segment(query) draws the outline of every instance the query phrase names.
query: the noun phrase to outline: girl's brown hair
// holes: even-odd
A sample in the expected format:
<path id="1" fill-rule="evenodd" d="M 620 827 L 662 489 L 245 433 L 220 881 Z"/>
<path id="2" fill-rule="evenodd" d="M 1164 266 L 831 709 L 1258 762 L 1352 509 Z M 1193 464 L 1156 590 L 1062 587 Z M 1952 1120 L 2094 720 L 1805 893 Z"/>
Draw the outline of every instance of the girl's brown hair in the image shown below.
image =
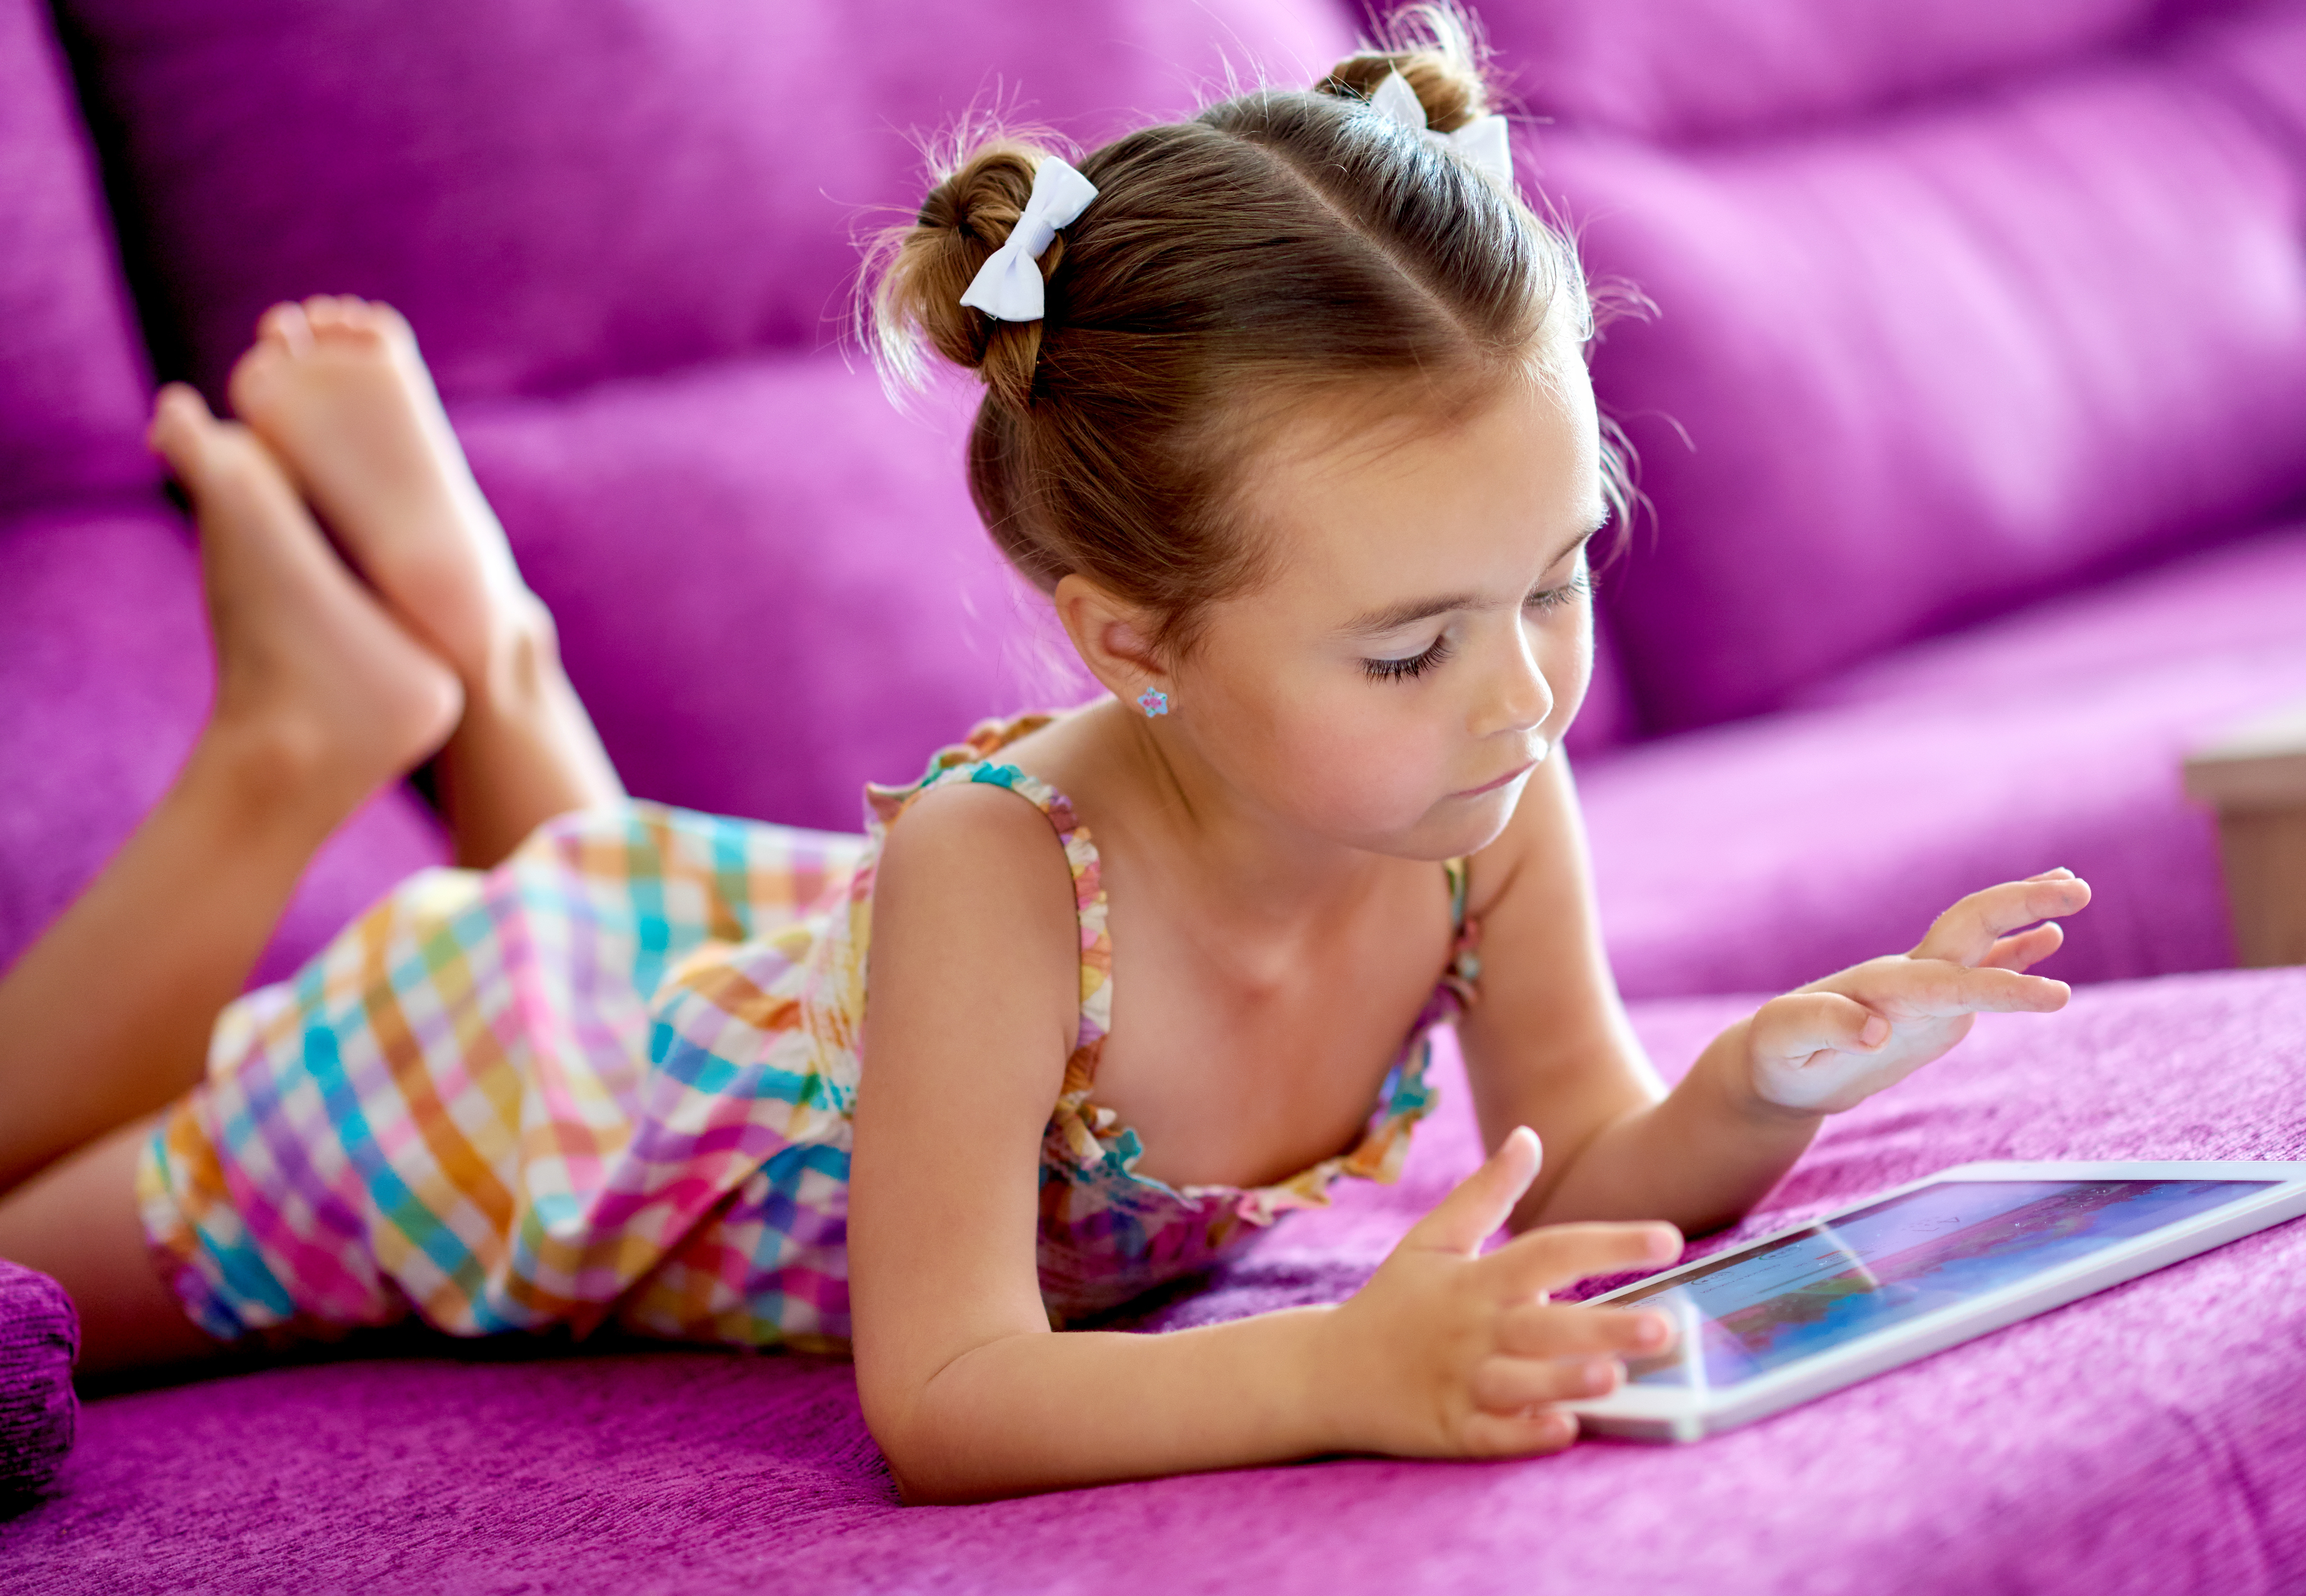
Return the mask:
<path id="1" fill-rule="evenodd" d="M 1572 348 L 1591 334 L 1591 312 L 1574 251 L 1508 189 L 1365 104 L 1389 71 L 1404 74 L 1436 132 L 1453 132 L 1491 108 L 1476 51 L 1457 12 L 1436 4 L 1397 15 L 1379 47 L 1350 57 L 1311 91 L 1255 90 L 1215 104 L 1190 122 L 1144 128 L 1105 146 L 1079 163 L 1098 194 L 1040 257 L 1047 309 L 1041 321 L 1002 322 L 958 302 L 1021 216 L 1043 149 L 1011 138 L 982 143 L 928 193 L 913 225 L 891 234 L 871 300 L 874 340 L 885 372 L 901 382 L 921 375 L 921 345 L 979 375 L 986 388 L 968 448 L 970 490 L 986 527 L 1015 568 L 1045 593 L 1075 572 L 1157 617 L 1157 647 L 1183 650 L 1208 605 L 1255 582 L 1263 550 L 1238 524 L 1244 462 L 1266 425 L 1312 401 L 1413 380 L 1422 399 L 1455 407 L 1513 376 L 1542 370 L 1558 335 Z"/>

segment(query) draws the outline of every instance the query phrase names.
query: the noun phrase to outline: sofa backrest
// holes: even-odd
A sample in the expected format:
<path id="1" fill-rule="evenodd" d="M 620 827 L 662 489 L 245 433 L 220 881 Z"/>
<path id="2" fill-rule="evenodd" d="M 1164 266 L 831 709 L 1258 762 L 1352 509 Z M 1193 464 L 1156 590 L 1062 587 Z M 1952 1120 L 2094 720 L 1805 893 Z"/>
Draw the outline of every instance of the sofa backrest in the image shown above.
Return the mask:
<path id="1" fill-rule="evenodd" d="M 64 0 L 109 124 L 119 130 L 121 172 L 193 375 L 213 392 L 262 306 L 281 297 L 332 290 L 386 298 L 410 315 L 450 399 L 560 391 L 604 378 L 653 373 L 766 346 L 816 347 L 837 337 L 858 260 L 851 233 L 906 218 L 921 195 L 918 143 L 973 107 L 1013 111 L 1094 141 L 1154 112 L 1179 112 L 1230 62 L 1309 73 L 1333 62 L 1351 30 L 1332 0 L 1072 0 L 1063 7 L 874 0 L 765 7 L 756 0 Z"/>
<path id="2" fill-rule="evenodd" d="M 1929 0 L 1923 4 L 1884 4 L 1883 0 L 1488 0 L 1476 8 L 1516 90 L 1532 112 L 1566 124 L 1672 144 L 1830 125 L 1898 106 L 1978 90 L 2121 47 L 2194 13 L 2242 8 L 2249 0 Z"/>
<path id="3" fill-rule="evenodd" d="M 76 495 L 149 490 L 158 477 L 141 440 L 149 383 L 86 137 L 44 6 L 36 0 L 0 0 L 0 513 Z"/>
<path id="4" fill-rule="evenodd" d="M 1639 132 L 1561 122 L 1533 135 L 1541 184 L 1581 228 L 1590 267 L 1638 286 L 1658 312 L 1612 328 L 1594 363 L 1601 398 L 1634 434 L 1657 516 L 1604 593 L 1642 721 L 1656 731 L 1763 711 L 1847 664 L 2078 583 L 2235 531 L 2306 489 L 2306 144 L 2296 104 L 2306 78 L 2306 29 L 2294 2 L 2170 30 L 2133 5 L 2017 4 L 2003 42 L 2046 49 L 2045 20 L 2069 24 L 2082 58 L 1993 77 L 1981 52 L 1938 67 L 1958 86 L 1928 95 L 1917 64 L 1896 77 L 1880 51 L 1837 68 L 1842 99 L 1895 107 L 1787 127 L 1721 85 L 1669 115 L 1666 92 L 1705 79 L 1697 47 L 1727 13 L 1721 0 L 1582 0 L 1513 14 L 1641 21 L 1612 47 L 1652 55 L 1599 87 L 1561 77 L 1560 103 Z M 1822 68 L 1776 85 L 1806 115 L 1835 108 Z M 1846 0 L 1775 0 L 1755 16 L 1847 16 Z M 1896 39 L 1928 6 L 1867 8 Z M 1506 50 L 1529 33 L 1493 11 L 1490 31 Z M 2142 28 L 2118 48 L 2097 47 L 2122 24 Z M 1721 76 L 1738 80 L 1738 55 L 1721 50 Z M 1783 33 L 1755 22 L 1748 44 Z"/>

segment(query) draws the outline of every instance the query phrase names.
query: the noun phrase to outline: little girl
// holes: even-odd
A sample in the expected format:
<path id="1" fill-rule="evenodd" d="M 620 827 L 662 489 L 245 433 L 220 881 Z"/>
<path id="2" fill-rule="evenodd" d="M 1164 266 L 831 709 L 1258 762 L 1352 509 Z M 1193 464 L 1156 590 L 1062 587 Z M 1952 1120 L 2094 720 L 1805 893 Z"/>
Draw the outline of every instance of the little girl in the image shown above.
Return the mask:
<path id="1" fill-rule="evenodd" d="M 1730 1223 L 1781 1177 L 1820 1122 L 1947 1051 L 1981 1010 L 2056 1010 L 2067 989 L 2028 975 L 2088 891 L 2063 870 L 1965 898 L 1917 946 L 1770 1001 L 1714 1040 L 1670 1094 L 1644 1062 L 1605 968 L 1563 738 L 1591 670 L 1587 543 L 1620 504 L 1582 360 L 1592 321 L 1574 257 L 1516 196 L 1481 78 L 1447 12 L 1399 49 L 1355 55 L 1311 92 L 1253 91 L 1067 163 L 1014 141 L 985 146 L 935 187 L 885 258 L 875 300 L 880 346 L 901 375 L 926 346 L 983 380 L 968 468 L 986 524 L 1110 694 L 1080 710 L 983 725 L 908 786 L 871 789 L 863 844 L 628 801 L 557 661 L 552 631 L 465 468 L 405 326 L 384 307 L 334 298 L 276 308 L 232 378 L 232 424 L 179 387 L 162 393 L 151 432 L 196 508 L 220 673 L 213 714 L 177 783 L 106 871 L 0 985 L 0 1252 L 59 1276 L 80 1303 L 91 1368 L 418 1319 L 456 1335 L 600 1325 L 701 1342 L 853 1350 L 866 1417 L 909 1498 L 944 1501 L 1346 1451 L 1465 1455 L 1544 1453 L 1575 1437 L 1562 1402 L 1605 1391 L 1670 1333 L 1658 1316 L 1549 1302 L 1567 1282 L 1670 1261 L 1683 1229 Z M 1431 1102 L 1428 1035 L 1455 1020 L 1490 1156 L 1347 1302 L 1157 1336 L 1066 1328 L 1221 1259 L 1345 1176 L 1389 1178 Z M 431 755 L 461 866 L 412 877 L 286 983 L 235 996 L 311 853 L 364 798 Z"/>

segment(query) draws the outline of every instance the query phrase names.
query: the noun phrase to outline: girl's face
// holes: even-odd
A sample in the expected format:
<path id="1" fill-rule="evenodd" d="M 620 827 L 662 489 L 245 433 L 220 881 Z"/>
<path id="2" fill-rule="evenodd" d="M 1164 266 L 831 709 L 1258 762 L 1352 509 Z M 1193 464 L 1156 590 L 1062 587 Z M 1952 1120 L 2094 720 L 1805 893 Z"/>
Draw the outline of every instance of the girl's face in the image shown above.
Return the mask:
<path id="1" fill-rule="evenodd" d="M 1166 728 L 1243 797 L 1279 819 L 1342 844 L 1393 856 L 1435 860 L 1474 852 L 1502 832 L 1533 771 L 1550 754 L 1581 703 L 1591 672 L 1593 627 L 1584 545 L 1604 523 L 1596 411 L 1582 363 L 1572 357 L 1550 379 L 1517 383 L 1448 427 L 1302 428 L 1255 469 L 1251 510 L 1270 544 L 1270 576 L 1251 591 L 1213 607 L 1198 644 L 1173 672 L 1178 712 Z"/>

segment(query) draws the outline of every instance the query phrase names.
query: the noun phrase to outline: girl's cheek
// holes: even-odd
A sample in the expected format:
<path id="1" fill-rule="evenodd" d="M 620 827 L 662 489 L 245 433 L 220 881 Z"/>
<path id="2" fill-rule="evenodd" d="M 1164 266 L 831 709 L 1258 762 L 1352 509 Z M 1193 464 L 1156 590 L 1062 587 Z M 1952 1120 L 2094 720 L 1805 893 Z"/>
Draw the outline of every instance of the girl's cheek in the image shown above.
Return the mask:
<path id="1" fill-rule="evenodd" d="M 1287 735 L 1275 739 L 1270 777 L 1316 813 L 1309 816 L 1317 829 L 1334 835 L 1364 837 L 1390 834 L 1415 822 L 1431 803 L 1433 782 L 1447 773 L 1446 750 L 1438 747 L 1431 716 L 1414 713 L 1411 694 L 1355 680 L 1304 705 Z"/>
<path id="2" fill-rule="evenodd" d="M 1590 687 L 1593 667 L 1593 635 L 1590 610 L 1581 617 L 1581 625 L 1562 628 L 1563 635 L 1549 640 L 1539 654 L 1540 665 L 1554 695 L 1555 704 L 1546 721 L 1545 735 L 1549 742 L 1559 740 L 1574 719 Z"/>

